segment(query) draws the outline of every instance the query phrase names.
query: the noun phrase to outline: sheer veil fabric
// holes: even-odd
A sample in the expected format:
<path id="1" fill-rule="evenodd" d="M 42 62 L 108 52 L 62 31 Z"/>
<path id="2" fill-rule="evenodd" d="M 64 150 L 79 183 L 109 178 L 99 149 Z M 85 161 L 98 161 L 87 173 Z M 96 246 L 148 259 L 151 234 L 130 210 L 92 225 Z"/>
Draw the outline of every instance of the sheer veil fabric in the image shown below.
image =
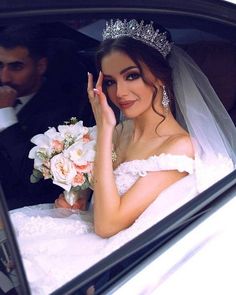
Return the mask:
<path id="1" fill-rule="evenodd" d="M 188 132 L 191 136 L 195 151 L 195 170 L 194 174 L 196 183 L 197 191 L 201 192 L 231 172 L 236 168 L 236 128 L 225 108 L 206 76 L 195 62 L 184 50 L 174 44 L 168 58 L 169 63 L 172 68 L 172 75 L 175 98 L 174 104 L 175 108 L 175 115 L 177 120 Z M 121 112 L 120 121 L 127 120 Z"/>
<path id="2" fill-rule="evenodd" d="M 187 129 L 192 139 L 195 150 L 195 168 L 196 182 L 200 192 L 235 169 L 236 157 L 236 129 L 231 119 L 207 78 L 198 66 L 184 50 L 174 45 L 169 57 L 169 62 L 172 68 L 175 98 L 176 116 L 179 123 Z"/>

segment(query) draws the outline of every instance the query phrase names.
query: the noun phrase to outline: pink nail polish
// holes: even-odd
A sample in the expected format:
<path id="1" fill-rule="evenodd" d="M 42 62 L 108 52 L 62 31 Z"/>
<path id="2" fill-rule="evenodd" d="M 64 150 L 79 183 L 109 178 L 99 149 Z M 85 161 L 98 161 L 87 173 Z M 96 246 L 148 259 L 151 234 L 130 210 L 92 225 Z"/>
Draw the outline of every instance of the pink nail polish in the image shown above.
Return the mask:
<path id="1" fill-rule="evenodd" d="M 98 89 L 94 88 L 93 90 L 95 94 L 100 94 L 100 91 Z"/>

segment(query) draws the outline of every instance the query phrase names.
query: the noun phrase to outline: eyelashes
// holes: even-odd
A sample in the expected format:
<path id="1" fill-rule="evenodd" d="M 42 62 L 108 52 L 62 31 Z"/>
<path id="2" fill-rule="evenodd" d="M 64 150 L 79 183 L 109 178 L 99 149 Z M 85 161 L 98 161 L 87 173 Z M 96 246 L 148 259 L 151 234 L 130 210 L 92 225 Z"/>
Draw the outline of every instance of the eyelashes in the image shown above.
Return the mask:
<path id="1" fill-rule="evenodd" d="M 141 76 L 142 75 L 138 72 L 129 72 L 131 73 L 127 73 L 124 77 L 125 80 L 128 81 L 133 81 L 139 79 Z M 107 88 L 111 86 L 116 83 L 115 79 L 113 79 L 105 78 L 103 84 L 104 87 Z"/>
<path id="2" fill-rule="evenodd" d="M 103 81 L 103 85 L 105 88 L 109 88 L 108 87 L 113 85 L 115 82 L 114 80 L 110 79 L 106 79 Z"/>
<path id="3" fill-rule="evenodd" d="M 141 77 L 140 73 L 138 72 L 132 72 L 134 73 L 129 73 L 126 78 L 126 79 L 131 81 L 134 80 L 135 80 Z"/>

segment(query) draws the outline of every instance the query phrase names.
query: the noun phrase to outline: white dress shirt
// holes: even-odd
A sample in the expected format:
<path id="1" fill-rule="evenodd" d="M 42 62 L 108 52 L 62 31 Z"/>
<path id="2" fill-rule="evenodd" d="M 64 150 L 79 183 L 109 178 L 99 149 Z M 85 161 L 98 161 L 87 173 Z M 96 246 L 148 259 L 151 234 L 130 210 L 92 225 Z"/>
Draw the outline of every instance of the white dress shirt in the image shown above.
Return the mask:
<path id="1" fill-rule="evenodd" d="M 29 95 L 17 98 L 19 101 L 20 99 L 21 104 L 18 104 L 15 108 L 13 107 L 8 107 L 0 109 L 0 132 L 9 127 L 17 123 L 18 121 L 17 117 L 17 113 L 26 105 L 35 94 L 35 93 Z"/>

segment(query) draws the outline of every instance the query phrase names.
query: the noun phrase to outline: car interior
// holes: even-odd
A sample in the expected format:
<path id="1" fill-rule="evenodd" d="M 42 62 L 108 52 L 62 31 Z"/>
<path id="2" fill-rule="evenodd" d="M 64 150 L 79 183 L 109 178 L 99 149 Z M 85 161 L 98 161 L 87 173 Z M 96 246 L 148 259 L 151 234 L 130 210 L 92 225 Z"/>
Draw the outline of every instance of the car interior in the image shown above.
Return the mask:
<path id="1" fill-rule="evenodd" d="M 236 88 L 234 82 L 236 78 L 236 57 L 235 30 L 227 28 L 227 34 L 224 29 L 224 25 L 218 24 L 211 24 L 208 29 L 207 21 L 199 23 L 196 19 L 191 19 L 191 28 L 187 20 L 183 21 L 177 17 L 167 21 L 163 18 L 159 17 L 161 23 L 168 28 L 172 34 L 175 44 L 180 46 L 190 55 L 205 74 L 209 80 L 235 124 L 236 124 Z M 99 30 L 99 26 L 104 23 L 105 19 L 93 19 L 85 21 L 85 26 L 82 21 L 83 26 L 79 25 L 75 22 L 61 23 L 56 23 L 53 28 L 50 23 L 50 29 L 49 36 L 54 34 L 51 38 L 51 45 L 48 74 L 48 77 L 53 80 L 55 84 L 59 84 L 67 90 L 76 88 L 78 76 L 86 83 L 87 79 L 87 70 L 96 75 L 96 70 L 93 58 L 93 55 L 99 43 L 99 36 L 99 32 L 94 32 L 94 30 Z M 61 60 L 59 72 L 57 60 Z M 55 32 L 60 32 L 60 39 L 55 34 Z M 92 29 L 92 37 L 84 34 L 91 34 Z M 69 57 L 67 52 L 72 52 Z"/>
<path id="2" fill-rule="evenodd" d="M 158 21 L 168 28 L 172 35 L 175 44 L 180 46 L 191 56 L 207 77 L 230 115 L 234 123 L 236 123 L 236 90 L 234 82 L 236 78 L 236 55 L 235 32 L 234 28 L 228 28 L 226 33 L 223 25 L 211 23 L 208 29 L 207 21 L 199 23 L 196 19 L 192 18 L 190 28 L 188 20 L 184 20 L 177 17 L 167 21 L 164 17 L 159 17 Z M 86 84 L 88 71 L 96 75 L 96 68 L 94 62 L 94 53 L 99 43 L 99 28 L 106 21 L 103 19 L 97 19 L 93 18 L 78 22 L 74 21 L 47 23 L 41 23 L 47 33 L 49 44 L 48 56 L 49 60 L 49 65 L 46 76 L 50 81 L 51 85 L 60 85 L 62 91 L 80 91 L 78 85 L 82 83 Z M 92 36 L 88 35 L 92 32 Z"/>
<path id="3" fill-rule="evenodd" d="M 174 43 L 183 48 L 195 61 L 208 78 L 236 126 L 236 27 L 230 24 L 211 21 L 191 16 L 171 15 L 167 18 L 165 14 L 141 14 L 137 13 L 135 17 L 140 17 L 144 19 L 155 19 L 170 30 Z M 120 249 L 87 271 L 58 289 L 52 294 L 90 294 L 85 291 L 91 286 L 96 286 L 97 292 L 92 294 L 102 294 L 111 287 L 114 282 L 124 277 L 140 263 L 162 246 L 174 236 L 202 215 L 199 211 L 208 212 L 210 205 L 205 203 L 203 207 L 196 205 L 211 195 L 215 197 L 227 191 L 229 185 L 233 185 L 235 177 L 231 175 L 225 182 L 217 185 L 203 193 L 202 197 L 174 213 L 157 226 Z M 87 77 L 87 71 L 97 75 L 94 60 L 94 54 L 99 43 L 101 27 L 104 23 L 106 18 L 112 15 L 105 14 L 98 17 L 84 15 L 80 20 L 72 15 L 69 19 L 50 22 L 41 22 L 47 31 L 49 44 L 48 54 L 49 64 L 46 76 L 53 87 L 59 87 L 63 93 L 73 92 L 75 95 L 86 89 Z M 23 288 L 26 295 L 30 293 L 25 283 L 26 277 L 23 273 Z M 17 245 L 13 243 L 8 246 L 12 254 Z M 168 231 L 169 225 L 177 223 L 175 227 Z M 218 187 L 227 186 L 217 194 Z M 13 294 L 23 294 L 21 288 Z M 169 233 L 165 235 L 160 234 L 164 229 Z M 4 236 L 1 245 L 6 242 L 7 237 Z M 2 205 L 6 212 L 8 203 Z M 113 105 L 118 119 L 120 115 Z M 121 16 L 114 13 L 113 18 Z M 192 218 L 188 215 L 192 209 Z M 124 15 L 128 17 L 133 16 L 127 13 Z M 178 222 L 185 220 L 181 226 Z M 138 243 L 142 239 L 142 247 Z M 209 198 L 209 203 L 215 201 Z M 15 256 L 15 261 L 20 258 Z M 147 245 L 143 245 L 144 239 Z M 5 27 L 1 25 L 0 30 Z M 5 217 L 1 215 L 4 222 Z M 109 278 L 106 277 L 109 271 Z M 18 269 L 18 274 L 22 271 Z M 18 286 L 16 283 L 16 291 Z"/>

